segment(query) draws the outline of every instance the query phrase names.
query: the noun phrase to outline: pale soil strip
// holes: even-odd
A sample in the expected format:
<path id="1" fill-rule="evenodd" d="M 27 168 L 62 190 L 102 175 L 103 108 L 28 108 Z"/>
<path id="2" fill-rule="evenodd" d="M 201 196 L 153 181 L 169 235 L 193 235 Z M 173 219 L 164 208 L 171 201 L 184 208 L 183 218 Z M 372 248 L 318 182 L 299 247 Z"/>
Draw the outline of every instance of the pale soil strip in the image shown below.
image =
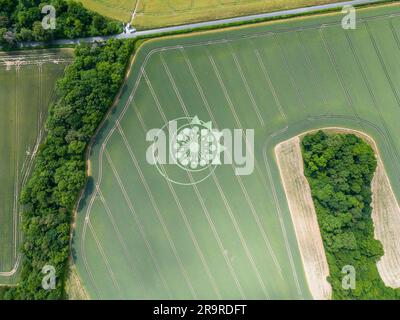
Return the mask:
<path id="1" fill-rule="evenodd" d="M 0 60 L 0 66 L 4 67 L 5 66 L 7 70 L 11 70 L 11 67 L 25 66 L 29 66 L 47 63 L 51 63 L 58 64 L 64 63 L 68 64 L 74 61 L 75 60 L 69 59 L 47 59 L 27 61 L 21 60 L 17 59 L 19 60 Z"/>
<path id="2" fill-rule="evenodd" d="M 246 241 L 240 229 L 239 225 L 223 191 L 218 179 L 214 173 L 212 173 L 213 179 L 219 191 L 221 197 L 224 203 L 225 209 L 226 209 L 235 228 L 235 230 L 240 240 L 244 250 L 255 272 L 260 285 L 266 297 L 269 298 L 269 294 L 266 288 L 263 280 L 260 274 L 256 264 L 246 242 Z M 162 55 L 160 55 L 162 63 L 177 97 L 186 116 L 190 117 L 188 111 L 181 95 L 172 76 L 168 67 Z"/>
<path id="3" fill-rule="evenodd" d="M 395 210 L 387 213 L 388 207 L 398 208 L 397 202 L 384 169 L 378 167 L 383 165 L 378 149 L 373 139 L 364 133 L 359 131 L 354 130 L 335 128 L 336 131 L 355 134 L 369 143 L 373 147 L 378 158 L 378 165 L 376 173 L 377 177 L 381 176 L 380 170 L 383 170 L 387 181 L 380 181 L 380 183 L 374 183 L 375 177 L 372 183 L 373 198 L 378 202 L 373 201 L 372 205 L 380 208 L 377 213 L 373 209 L 372 216 L 375 227 L 374 232 L 377 239 L 381 241 L 384 247 L 385 254 L 378 263 L 378 270 L 385 284 L 389 286 L 396 287 L 400 286 L 399 276 L 400 272 L 400 248 L 399 241 L 396 242 L 396 234 L 400 231 L 399 224 L 399 211 Z M 350 106 L 359 121 L 357 113 L 352 104 L 351 98 L 346 88 L 344 88 L 343 81 L 337 69 L 333 55 L 325 39 L 323 32 L 323 28 L 320 28 L 320 35 L 331 61 L 338 76 L 339 80 L 348 100 Z M 394 89 L 393 84 L 388 74 L 386 66 L 378 49 L 374 38 L 369 29 L 367 22 L 365 22 L 365 26 L 385 74 L 397 101 L 400 99 Z M 374 189 L 374 186 L 387 185 L 387 182 L 390 190 L 386 190 L 388 199 L 392 198 L 391 204 L 384 209 L 378 201 L 379 197 L 374 195 L 380 191 Z M 374 96 L 372 101 L 376 102 Z M 362 75 L 365 76 L 362 70 Z M 369 87 L 366 81 L 367 88 Z"/>
<path id="4" fill-rule="evenodd" d="M 273 185 L 273 194 L 275 203 L 278 210 L 278 214 L 280 222 L 281 229 L 283 233 L 286 248 L 290 262 L 291 267 L 293 276 L 295 281 L 298 292 L 300 296 L 303 296 L 298 277 L 296 270 L 294 265 L 293 256 L 289 243 L 281 211 L 278 203 L 278 199 L 276 193 L 275 186 Z M 214 60 L 210 54 L 208 54 L 209 59 L 212 65 L 216 75 L 222 88 L 230 108 L 232 112 L 239 127 L 243 130 L 243 128 L 238 118 L 231 100 L 221 77 L 217 67 Z M 264 153 L 264 160 L 268 164 L 267 167 L 270 182 L 273 183 L 273 181 L 270 170 L 267 158 Z M 262 174 L 258 166 L 257 161 L 255 161 L 255 165 L 256 169 L 262 177 Z M 252 150 L 247 150 L 250 152 Z"/>
<path id="5" fill-rule="evenodd" d="M 313 298 L 317 300 L 327 300 L 331 298 L 332 294 L 332 289 L 327 280 L 329 273 L 329 269 L 320 232 L 316 213 L 313 202 L 309 185 L 306 178 L 303 173 L 303 161 L 300 146 L 300 140 L 298 136 L 281 143 L 274 148 L 278 166 L 288 202 L 304 268 L 307 281 Z"/>
<path id="6" fill-rule="evenodd" d="M 69 264 L 69 272 L 68 277 L 65 284 L 65 288 L 68 298 L 68 300 L 90 300 L 90 298 L 88 294 L 83 285 L 78 273 L 75 265 Z"/>
<path id="7" fill-rule="evenodd" d="M 384 250 L 384 255 L 377 264 L 378 270 L 381 277 L 385 284 L 390 287 L 396 288 L 400 287 L 400 207 L 396 199 L 395 194 L 392 188 L 377 146 L 373 138 L 363 132 L 356 130 L 337 127 L 322 128 L 322 130 L 329 133 L 353 134 L 359 137 L 368 143 L 373 149 L 376 155 L 378 164 L 371 186 L 372 190 L 372 205 L 373 210 L 371 216 L 374 223 L 374 234 L 376 239 L 382 242 Z M 317 130 L 312 130 L 303 134 L 315 132 Z"/>
<path id="8" fill-rule="evenodd" d="M 133 22 L 136 16 L 139 5 L 140 0 L 137 0 L 136 3 L 134 10 L 131 17 L 131 23 Z"/>
<path id="9" fill-rule="evenodd" d="M 264 147 L 264 161 L 267 169 L 268 177 L 272 188 L 272 193 L 276 209 L 277 209 L 279 222 L 280 222 L 280 226 L 284 236 L 284 240 L 286 249 L 288 254 L 289 260 L 291 266 L 293 277 L 295 281 L 296 287 L 300 296 L 303 297 L 303 295 L 299 280 L 297 274 L 294 263 L 292 250 L 291 249 L 287 235 L 285 224 L 283 219 L 283 215 L 282 210 L 280 205 L 274 180 L 272 174 L 271 167 L 268 160 L 267 151 Z M 282 130 L 285 131 L 285 129 Z"/>
<path id="10" fill-rule="evenodd" d="M 145 66 L 152 55 L 157 52 L 164 50 L 166 50 L 189 47 L 201 46 L 219 43 L 228 41 L 226 40 L 218 40 L 214 41 L 207 41 L 202 43 L 198 43 L 194 45 L 162 47 L 163 48 L 154 49 L 148 53 L 143 64 Z M 284 233 L 286 246 L 289 254 L 290 249 L 285 232 L 285 228 L 282 219 L 274 185 L 271 175 L 269 163 L 264 150 L 264 160 L 266 164 L 270 182 L 273 188 L 273 194 L 277 207 L 282 230 Z M 146 76 L 144 73 L 144 67 L 141 67 L 141 72 L 136 80 L 135 86 L 132 90 L 129 98 L 127 104 L 126 104 L 119 120 L 121 120 L 125 114 L 127 109 L 135 94 L 142 75 Z M 296 32 L 306 30 L 317 30 L 322 27 L 319 25 L 305 28 L 304 27 L 278 32 L 279 34 Z M 374 20 L 383 17 L 393 17 L 398 16 L 395 14 L 386 15 L 363 19 L 358 19 L 360 22 Z M 84 242 L 86 226 L 89 221 L 90 210 L 86 210 L 86 215 L 84 229 L 81 236 Z M 249 38 L 256 38 L 264 36 L 270 36 L 276 34 L 271 32 L 267 34 L 260 34 L 256 36 L 244 36 L 234 40 Z M 209 216 L 207 216 L 215 236 L 218 236 Z M 325 27 L 336 26 L 341 24 L 339 23 L 333 23 L 329 24 L 325 24 Z M 94 200 L 97 193 L 93 194 L 90 204 L 90 208 Z M 85 254 L 83 249 L 83 259 L 88 270 Z M 205 212 L 207 211 L 201 198 L 201 203 Z M 88 269 L 90 277 L 91 275 L 92 282 L 95 282 L 91 273 Z M 293 262 L 291 258 L 291 252 L 289 255 L 293 269 Z M 222 245 L 220 239 L 217 239 L 221 247 Z M 297 278 L 296 280 L 297 286 L 299 286 Z M 101 173 L 99 178 L 101 181 Z M 280 132 L 278 132 L 273 135 L 276 135 Z M 111 130 L 114 131 L 115 127 Z M 279 131 L 285 131 L 285 129 Z M 129 69 L 128 76 L 130 71 Z"/>
<path id="11" fill-rule="evenodd" d="M 386 285 L 393 288 L 400 288 L 400 282 L 400 209 L 392 189 L 381 159 L 379 158 L 376 172 L 372 181 L 372 191 L 373 189 L 372 204 L 373 209 L 372 218 L 374 222 L 374 234 L 376 239 L 380 240 L 384 248 L 384 255 L 377 264 L 379 274 Z"/>

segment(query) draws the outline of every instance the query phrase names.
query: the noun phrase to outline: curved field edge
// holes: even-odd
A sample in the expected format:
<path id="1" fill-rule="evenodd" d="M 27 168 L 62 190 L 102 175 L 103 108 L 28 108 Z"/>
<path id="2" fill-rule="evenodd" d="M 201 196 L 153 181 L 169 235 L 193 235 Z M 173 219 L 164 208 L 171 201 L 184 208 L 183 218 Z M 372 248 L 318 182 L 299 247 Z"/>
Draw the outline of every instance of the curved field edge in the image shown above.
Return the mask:
<path id="1" fill-rule="evenodd" d="M 93 146 L 96 142 L 97 137 L 107 123 L 108 119 L 115 110 L 121 98 L 121 96 L 126 88 L 126 83 L 130 76 L 140 48 L 144 43 L 152 40 L 138 40 L 134 45 L 133 53 L 130 58 L 122 85 L 114 100 L 112 105 L 106 113 L 101 123 L 96 130 L 85 152 L 85 160 L 86 158 L 85 167 L 86 175 L 88 179 L 78 198 L 77 203 L 73 211 L 71 224 L 70 247 L 70 251 L 68 273 L 66 279 L 67 286 L 66 287 L 66 294 L 72 298 L 77 297 L 78 299 L 81 295 L 80 291 L 84 291 L 83 297 L 89 301 L 90 296 L 83 284 L 74 260 L 76 258 L 75 243 L 78 215 L 78 211 L 86 194 L 87 189 L 90 185 L 93 174 L 92 164 L 90 158 Z M 75 277 L 79 280 L 78 293 L 75 292 L 74 283 L 76 281 Z M 72 285 L 68 285 L 69 282 Z"/>
<path id="2" fill-rule="evenodd" d="M 384 254 L 384 249 L 380 241 L 374 238 L 374 222 L 371 218 L 372 208 L 372 181 L 377 168 L 377 159 L 378 155 L 371 145 L 373 144 L 369 138 L 361 137 L 357 134 L 343 133 L 339 132 L 333 133 L 321 131 L 317 133 L 306 135 L 302 141 L 302 150 L 304 158 L 305 172 L 313 193 L 314 203 L 317 209 L 320 225 L 330 269 L 330 281 L 334 289 L 334 299 L 398 299 L 398 291 L 386 286 L 378 272 L 377 264 Z M 346 278 L 342 276 L 349 264 L 357 275 L 350 291 L 344 282 Z"/>
<path id="3" fill-rule="evenodd" d="M 321 128 L 304 132 L 290 139 L 280 143 L 274 148 L 279 168 L 296 233 L 309 287 L 315 299 L 329 299 L 331 295 L 331 288 L 326 278 L 329 274 L 329 270 L 324 249 L 309 185 L 303 173 L 303 160 L 300 147 L 301 138 L 308 134 L 315 133 L 320 130 L 333 134 L 354 134 L 368 143 L 374 150 L 378 163 L 372 182 L 372 217 L 374 224 L 375 238 L 383 243 L 384 255 L 377 264 L 380 276 L 386 285 L 393 288 L 399 288 L 400 258 L 400 250 L 399 246 L 400 240 L 399 232 L 400 224 L 400 210 L 395 195 L 391 186 L 377 145 L 373 138 L 366 133 L 353 129 L 337 127 L 321 127 Z"/>
<path id="4" fill-rule="evenodd" d="M 320 115 L 309 118 L 305 120 L 292 121 L 289 126 L 281 128 L 267 134 L 268 138 L 264 150 L 266 157 L 265 163 L 267 168 L 271 169 L 272 176 L 276 179 L 279 179 L 274 172 L 278 171 L 273 162 L 267 160 L 271 157 L 271 152 L 275 142 L 277 143 L 287 135 L 292 136 L 299 132 L 301 133 L 306 128 L 318 128 L 321 124 L 325 123 L 329 125 L 340 125 L 360 128 L 365 126 L 381 139 L 383 145 L 388 146 L 387 138 L 380 128 L 371 123 L 367 120 L 353 115 L 331 114 L 329 115 Z M 115 120 L 117 120 L 122 110 L 113 109 L 113 113 L 107 121 L 106 125 L 99 134 L 96 149 L 101 147 L 100 143 L 102 136 L 107 134 L 107 130 L 111 130 Z M 196 35 L 197 42 L 202 38 L 204 44 L 211 43 L 210 38 L 216 41 L 221 38 L 216 32 L 209 32 L 204 36 Z M 147 53 L 152 50 L 156 50 L 160 45 L 158 41 L 147 43 L 145 54 L 142 49 L 137 53 L 144 59 Z M 177 45 L 172 41 L 169 42 L 171 47 L 178 47 L 182 45 L 192 44 L 196 42 L 185 36 L 179 38 L 182 42 Z M 281 186 L 271 180 L 270 182 L 277 191 L 278 197 L 283 193 Z M 84 214 L 78 214 L 78 229 L 76 233 L 79 236 L 81 225 L 84 218 Z M 140 73 L 141 65 L 135 65 L 133 69 L 133 73 Z M 90 184 L 86 190 L 89 195 L 94 186 L 92 178 Z M 80 203 L 80 209 L 84 209 L 87 204 L 84 199 Z M 97 164 L 93 163 L 92 167 L 95 175 L 98 169 Z M 84 278 L 85 286 L 90 281 L 85 274 Z M 80 244 L 75 240 L 77 252 L 79 251 Z M 282 204 L 282 210 L 287 211 L 284 202 Z M 78 266 L 78 269 L 82 276 L 83 268 Z M 390 148 L 386 156 L 390 158 L 391 153 Z M 167 46 L 168 40 L 160 40 L 160 43 L 164 41 Z M 125 99 L 128 98 L 129 93 L 125 93 Z M 127 90 L 129 86 L 124 86 L 123 90 Z M 257 30 L 263 34 L 262 28 Z M 172 40 L 177 39 L 175 36 Z M 253 28 L 258 29 L 255 26 Z M 227 36 L 229 38 L 235 38 Z M 92 151 L 92 154 L 96 152 Z"/>
<path id="5" fill-rule="evenodd" d="M 46 125 L 47 133 L 46 138 L 39 150 L 30 179 L 21 196 L 21 204 L 27 206 L 23 216 L 24 236 L 22 270 L 18 287 L 6 290 L 2 299 L 62 299 L 65 292 L 64 283 L 68 261 L 72 210 L 86 181 L 84 155 L 88 143 L 110 106 L 121 85 L 133 46 L 132 41 L 111 40 L 103 44 L 78 46 L 75 51 L 75 60 L 67 69 L 64 76 L 57 84 L 57 91 L 59 98 L 50 110 Z M 41 267 L 48 264 L 55 268 L 56 286 L 53 290 L 45 290 L 42 285 L 43 275 Z M 47 244 L 42 246 L 35 245 L 35 243 Z M 95 94 L 89 94 L 95 90 L 99 91 Z M 79 111 L 81 118 L 76 116 Z"/>
<path id="6" fill-rule="evenodd" d="M 329 267 L 326 259 L 325 252 L 314 206 L 311 194 L 311 190 L 304 173 L 304 168 L 299 136 L 295 137 L 280 143 L 275 148 L 275 154 L 282 181 L 287 199 L 298 243 L 307 280 L 312 295 L 315 300 L 327 300 L 331 298 L 332 294 L 332 289 L 327 279 L 329 275 Z"/>
<path id="7" fill-rule="evenodd" d="M 9 268 L 0 270 L 0 283 L 4 285 L 12 285 L 18 283 L 19 269 L 21 256 L 17 249 L 20 245 L 22 240 L 20 213 L 23 209 L 19 204 L 19 194 L 29 178 L 38 148 L 44 135 L 44 124 L 47 116 L 48 108 L 54 101 L 55 97 L 54 81 L 60 77 L 66 67 L 72 60 L 72 51 L 67 49 L 59 50 L 44 50 L 17 52 L 0 53 L 0 75 L 4 80 L 1 103 L 2 113 L 2 139 L 1 148 L 4 154 L 10 155 L 1 159 L 5 160 L 12 159 L 12 164 L 3 162 L 2 166 L 3 170 L 1 175 L 2 185 L 2 219 L 2 228 L 12 228 L 13 239 L 9 240 L 5 237 L 9 232 L 2 230 L 2 248 L 0 256 L 0 265 L 3 267 L 8 264 Z M 13 256 L 12 263 L 5 263 L 5 256 L 13 246 Z M 13 195 L 8 197 L 4 195 L 3 189 L 12 190 Z M 8 183 L 13 183 L 13 188 L 9 188 Z M 12 224 L 9 218 L 12 214 Z M 8 173 L 9 179 L 4 178 Z M 10 203 L 10 199 L 15 199 Z"/>
<path id="8" fill-rule="evenodd" d="M 382 160 L 381 154 L 376 143 L 372 137 L 360 131 L 342 128 L 322 128 L 323 131 L 328 133 L 353 134 L 367 142 L 374 150 L 377 160 L 377 167 L 372 182 L 372 212 L 371 216 L 374 223 L 374 232 L 375 238 L 381 242 L 384 250 L 384 254 L 377 264 L 378 270 L 381 277 L 386 286 L 393 288 L 400 288 L 400 208 Z M 313 133 L 316 131 L 311 131 L 306 133 Z"/>

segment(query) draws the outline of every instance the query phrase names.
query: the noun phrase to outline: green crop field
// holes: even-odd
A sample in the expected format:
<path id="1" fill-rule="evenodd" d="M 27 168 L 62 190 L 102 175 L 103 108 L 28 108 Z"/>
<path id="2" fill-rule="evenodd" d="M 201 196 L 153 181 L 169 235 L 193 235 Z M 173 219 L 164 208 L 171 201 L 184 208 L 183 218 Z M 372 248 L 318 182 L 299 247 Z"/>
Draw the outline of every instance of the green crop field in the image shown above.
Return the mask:
<path id="1" fill-rule="evenodd" d="M 274 156 L 274 145 L 307 130 L 329 126 L 338 126 L 360 130 L 372 136 L 377 143 L 396 195 L 400 198 L 400 126 L 400 4 L 394 4 L 358 10 L 356 30 L 342 30 L 340 13 L 313 16 L 156 40 L 145 43 L 137 55 L 120 100 L 97 136 L 90 154 L 90 178 L 85 194 L 80 202 L 74 241 L 74 257 L 81 277 L 92 298 L 167 299 L 211 299 L 215 298 L 232 299 L 307 299 L 311 298 L 308 288 L 288 207 Z M 178 185 L 164 178 L 157 169 L 146 161 L 146 150 L 152 144 L 146 141 L 146 132 L 176 118 L 197 116 L 206 122 L 211 120 L 214 128 L 255 129 L 255 170 L 250 176 L 236 176 L 231 164 L 218 166 L 209 178 L 195 185 Z M 190 176 L 177 166 L 169 165 L 161 169 L 163 173 L 184 178 Z"/>
<path id="2" fill-rule="evenodd" d="M 72 58 L 72 52 L 68 50 L 42 50 L 33 52 L 27 51 L 19 53 L 0 54 L 0 108 L 1 112 L 0 121 L 0 206 L 0 284 L 11 284 L 15 282 L 17 269 L 20 259 L 18 248 L 20 246 L 21 234 L 19 230 L 20 214 L 21 209 L 18 203 L 20 191 L 27 179 L 37 150 L 38 143 L 43 135 L 43 129 L 48 107 L 54 97 L 55 81 L 62 75 L 65 68 Z"/>
<path id="3" fill-rule="evenodd" d="M 185 23 L 218 19 L 249 14 L 274 11 L 335 2 L 339 2 L 339 0 L 277 0 L 273 1 L 257 0 L 193 0 L 189 1 L 185 0 L 132 0 L 80 0 L 86 7 L 103 15 L 125 22 L 130 22 L 136 9 L 135 17 L 132 21 L 133 25 L 139 29 L 145 29 L 182 24 Z"/>

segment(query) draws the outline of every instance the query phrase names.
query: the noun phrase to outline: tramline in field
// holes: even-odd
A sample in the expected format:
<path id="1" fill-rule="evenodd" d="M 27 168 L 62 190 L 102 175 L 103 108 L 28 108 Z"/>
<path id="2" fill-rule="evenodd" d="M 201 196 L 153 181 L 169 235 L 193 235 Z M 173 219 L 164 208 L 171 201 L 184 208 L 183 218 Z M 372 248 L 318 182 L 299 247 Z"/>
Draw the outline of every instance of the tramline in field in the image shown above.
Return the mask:
<path id="1" fill-rule="evenodd" d="M 79 273 L 92 298 L 172 299 L 307 299 L 311 299 L 288 206 L 274 155 L 274 148 L 278 143 L 309 130 L 329 126 L 338 126 L 362 131 L 374 138 L 380 150 L 394 193 L 400 197 L 398 122 L 400 115 L 400 90 L 396 85 L 400 80 L 400 25 L 399 4 L 358 10 L 357 30 L 342 30 L 341 14 L 335 13 L 178 37 L 147 42 L 138 52 L 118 104 L 108 117 L 90 152 L 91 177 L 84 196 L 80 201 L 74 245 L 75 258 Z M 146 151 L 151 143 L 145 140 L 148 130 L 162 127 L 171 120 L 195 116 L 219 129 L 255 129 L 254 149 L 255 165 L 254 173 L 248 176 L 237 176 L 232 165 L 219 165 L 206 181 L 188 186 L 176 184 L 168 180 L 146 161 Z M 165 164 L 162 171 L 190 180 L 190 174 L 177 166 Z"/>
<path id="2" fill-rule="evenodd" d="M 129 22 L 139 29 L 146 29 L 176 25 L 192 22 L 205 21 L 264 12 L 269 12 L 335 2 L 339 2 L 339 0 L 280 0 L 274 1 L 252 0 L 194 0 L 190 1 L 170 0 L 84 0 L 80 1 L 89 9 L 98 12 L 102 15 L 128 23 Z"/>
<path id="3" fill-rule="evenodd" d="M 18 279 L 17 274 L 21 259 L 19 248 L 22 237 L 20 221 L 21 220 L 19 200 L 20 193 L 29 176 L 38 147 L 43 137 L 43 131 L 49 106 L 54 100 L 55 81 L 62 75 L 65 68 L 72 60 L 72 54 L 70 50 L 42 50 L 37 53 L 28 52 L 5 54 L 0 54 L 0 107 L 2 116 L 0 118 L 0 149 L 2 154 L 0 161 L 2 169 L 0 177 L 0 200 L 0 284 L 15 284 Z"/>

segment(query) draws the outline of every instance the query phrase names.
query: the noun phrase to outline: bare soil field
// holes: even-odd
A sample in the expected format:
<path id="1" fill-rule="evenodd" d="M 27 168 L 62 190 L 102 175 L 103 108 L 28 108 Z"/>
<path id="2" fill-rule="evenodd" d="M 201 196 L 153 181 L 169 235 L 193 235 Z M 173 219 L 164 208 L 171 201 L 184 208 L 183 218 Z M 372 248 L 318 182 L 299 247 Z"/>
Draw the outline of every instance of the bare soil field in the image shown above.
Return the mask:
<path id="1" fill-rule="evenodd" d="M 78 207 L 76 230 L 74 240 L 75 262 L 83 284 L 92 299 L 191 299 L 195 296 L 204 299 L 267 299 L 312 299 L 291 214 L 275 158 L 274 148 L 277 144 L 312 129 L 327 127 L 355 128 L 369 133 L 378 144 L 394 191 L 400 196 L 400 146 L 398 121 L 400 114 L 396 84 L 400 82 L 400 50 L 397 50 L 400 37 L 399 3 L 357 10 L 357 30 L 345 31 L 341 28 L 342 13 L 332 13 L 159 39 L 146 42 L 137 52 L 130 74 L 116 103 L 95 138 L 90 155 L 92 176 Z M 183 116 L 196 116 L 205 121 L 211 121 L 216 128 L 255 129 L 255 172 L 247 177 L 237 177 L 230 166 L 220 166 L 208 181 L 189 187 L 171 185 L 144 157 L 149 146 L 145 137 L 149 128 L 161 128 L 170 121 Z M 167 172 L 186 178 L 186 174 L 174 165 Z"/>
<path id="2" fill-rule="evenodd" d="M 375 238 L 381 241 L 385 250 L 385 254 L 377 265 L 380 275 L 385 284 L 393 288 L 400 288 L 400 243 L 399 239 L 400 229 L 400 210 L 381 160 L 379 159 L 376 173 L 372 182 L 373 196 L 373 211 L 372 216 L 375 227 Z"/>
<path id="3" fill-rule="evenodd" d="M 314 206 L 312 200 L 311 191 L 303 172 L 303 163 L 300 145 L 300 139 L 308 132 L 277 145 L 275 151 L 279 169 L 292 217 L 309 286 L 314 299 L 329 299 L 331 295 L 331 288 L 326 278 L 329 274 L 329 269 L 327 264 Z M 377 157 L 378 165 L 372 184 L 373 197 L 372 204 L 373 209 L 372 216 L 375 232 L 375 238 L 382 242 L 385 254 L 377 265 L 381 277 L 385 284 L 393 288 L 400 288 L 400 243 L 399 239 L 400 227 L 400 208 L 391 186 L 375 141 L 369 136 L 359 131 L 341 128 L 327 128 L 323 131 L 330 133 L 349 133 L 354 134 L 368 142 L 373 148 Z"/>
<path id="4" fill-rule="evenodd" d="M 314 206 L 309 185 L 303 173 L 304 171 L 299 136 L 283 142 L 276 146 L 275 151 L 279 169 L 284 187 L 290 210 L 303 263 L 309 288 L 314 299 L 321 300 L 331 299 L 332 291 L 331 287 L 327 280 L 327 276 L 329 276 L 329 268 L 327 262 Z"/>

